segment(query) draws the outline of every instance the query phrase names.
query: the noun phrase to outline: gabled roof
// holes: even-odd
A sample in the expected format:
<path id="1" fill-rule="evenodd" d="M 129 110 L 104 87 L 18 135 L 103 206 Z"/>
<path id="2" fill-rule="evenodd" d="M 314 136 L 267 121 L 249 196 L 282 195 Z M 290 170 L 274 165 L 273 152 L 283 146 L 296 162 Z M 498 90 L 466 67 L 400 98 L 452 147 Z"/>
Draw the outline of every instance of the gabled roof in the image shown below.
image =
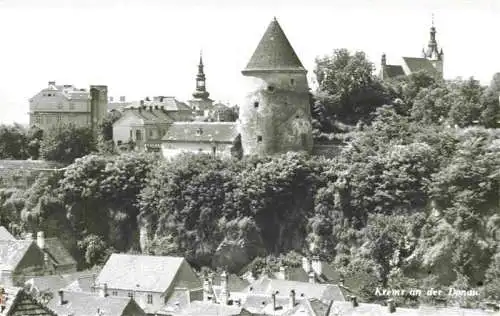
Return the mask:
<path id="1" fill-rule="evenodd" d="M 78 282 L 81 280 L 91 280 L 87 282 L 94 284 L 93 283 L 96 272 L 86 271 L 77 272 L 68 274 L 56 275 L 39 276 L 29 279 L 24 283 L 28 286 L 33 290 L 37 290 L 39 292 L 51 292 L 55 293 L 62 288 L 69 288 L 72 283 Z M 72 291 L 78 291 L 76 289 Z M 79 291 L 82 291 L 81 288 Z"/>
<path id="2" fill-rule="evenodd" d="M 60 298 L 57 294 L 47 305 L 47 307 L 54 311 L 59 315 L 71 315 L 92 316 L 97 315 L 97 309 L 104 315 L 114 315 L 119 316 L 124 315 L 125 309 L 131 304 L 136 305 L 135 309 L 142 312 L 142 313 L 132 315 L 145 315 L 141 308 L 130 298 L 106 296 L 105 298 L 95 294 L 79 292 L 63 292 L 63 298 L 64 304 L 60 305 Z"/>
<path id="3" fill-rule="evenodd" d="M 230 316 L 241 315 L 244 310 L 241 306 L 234 305 L 228 306 L 230 305 L 216 304 L 199 301 L 195 301 L 190 304 L 189 308 L 183 310 L 181 315 L 192 316 L 204 315 L 205 316 L 212 316 L 210 315 L 217 316 L 223 315 Z"/>
<path id="4" fill-rule="evenodd" d="M 339 286 L 328 284 L 322 284 L 281 280 L 271 279 L 267 277 L 263 277 L 252 284 L 245 290 L 245 293 L 252 294 L 257 294 L 270 296 L 278 290 L 278 295 L 288 297 L 289 293 L 293 290 L 295 291 L 297 298 L 306 298 L 310 299 L 313 298 L 324 301 L 329 301 L 333 300 L 338 301 L 346 301 Z"/>
<path id="5" fill-rule="evenodd" d="M 437 71 L 429 60 L 425 58 L 409 57 L 403 57 L 403 60 L 406 65 L 410 71 L 412 73 L 424 70 L 430 73 L 431 74 L 437 74 Z"/>
<path id="6" fill-rule="evenodd" d="M 96 281 L 97 285 L 106 283 L 109 289 L 133 290 L 137 290 L 163 293 L 171 286 L 184 260 L 182 257 L 160 256 L 130 255 L 128 254 L 112 254 L 104 266 Z"/>
<path id="7" fill-rule="evenodd" d="M 6 305 L 5 309 L 1 315 L 10 316 L 58 316 L 54 312 L 39 303 L 32 297 L 20 288 L 4 288 L 4 293 L 6 300 Z"/>
<path id="8" fill-rule="evenodd" d="M 55 237 L 45 238 L 45 244 L 44 251 L 47 252 L 53 261 L 55 261 L 55 265 L 57 266 L 76 265 L 77 263 L 76 261 L 69 252 L 60 240 L 59 238 Z"/>
<path id="9" fill-rule="evenodd" d="M 234 122 L 175 122 L 170 127 L 162 140 L 165 142 L 217 142 L 232 143 L 238 134 L 238 125 Z"/>
<path id="10" fill-rule="evenodd" d="M 79 277 L 71 283 L 64 288 L 65 291 L 78 292 L 82 292 L 91 293 L 95 284 L 95 276 L 93 275 L 89 275 L 85 276 L 81 276 Z"/>
<path id="11" fill-rule="evenodd" d="M 0 240 L 16 240 L 16 239 L 4 226 L 0 226 Z"/>
<path id="12" fill-rule="evenodd" d="M 19 240 L 0 240 L 0 270 L 5 270 L 9 271 L 15 270 L 20 262 L 24 257 L 30 247 L 34 245 L 33 241 Z"/>
<path id="13" fill-rule="evenodd" d="M 279 71 L 306 72 L 306 71 L 295 52 L 283 31 L 277 20 L 275 18 L 270 24 L 267 29 L 243 72 L 243 74 L 250 72 L 271 71 Z"/>
<path id="14" fill-rule="evenodd" d="M 384 79 L 393 78 L 401 76 L 405 76 L 405 73 L 403 67 L 399 65 L 384 65 L 386 66 L 382 66 L 382 71 L 383 73 L 382 78 Z"/>

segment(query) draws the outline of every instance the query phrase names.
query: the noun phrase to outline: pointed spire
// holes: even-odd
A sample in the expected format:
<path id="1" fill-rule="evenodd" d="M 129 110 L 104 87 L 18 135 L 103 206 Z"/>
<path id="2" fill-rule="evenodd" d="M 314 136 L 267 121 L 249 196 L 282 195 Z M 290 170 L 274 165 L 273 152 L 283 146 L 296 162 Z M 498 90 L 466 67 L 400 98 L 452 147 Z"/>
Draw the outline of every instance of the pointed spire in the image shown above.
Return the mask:
<path id="1" fill-rule="evenodd" d="M 271 21 L 271 22 L 258 45 L 246 67 L 243 71 L 243 74 L 251 72 L 283 71 L 290 72 L 307 72 L 304 68 L 278 22 L 276 18 Z"/>
<path id="2" fill-rule="evenodd" d="M 384 66 L 386 65 L 386 55 L 387 54 L 383 53 L 381 59 L 381 65 Z"/>
<path id="3" fill-rule="evenodd" d="M 200 50 L 200 56 L 198 68 L 198 73 L 196 77 L 196 89 L 194 93 L 193 92 L 193 97 L 198 98 L 204 99 L 208 98 L 209 94 L 206 90 L 206 78 L 204 72 L 204 67 L 202 55 L 202 50 Z"/>
<path id="4" fill-rule="evenodd" d="M 434 24 L 434 13 L 432 13 L 432 15 L 431 20 L 432 18 L 431 23 L 432 23 L 431 26 L 432 27 L 436 26 Z"/>
<path id="5" fill-rule="evenodd" d="M 202 54 L 202 52 L 203 54 L 202 49 L 200 49 L 200 56 L 199 65 L 202 66 L 203 66 Z"/>

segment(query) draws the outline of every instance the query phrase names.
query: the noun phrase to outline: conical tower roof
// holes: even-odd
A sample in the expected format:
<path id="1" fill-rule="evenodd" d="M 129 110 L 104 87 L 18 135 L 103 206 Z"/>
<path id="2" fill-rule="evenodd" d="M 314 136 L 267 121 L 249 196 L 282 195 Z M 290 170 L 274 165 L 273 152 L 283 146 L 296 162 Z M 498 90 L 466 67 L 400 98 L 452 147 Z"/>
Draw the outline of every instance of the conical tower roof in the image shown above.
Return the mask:
<path id="1" fill-rule="evenodd" d="M 275 17 L 274 19 L 270 24 L 257 47 L 245 69 L 241 72 L 244 74 L 251 72 L 284 71 L 285 72 L 306 72 L 306 71 L 295 52 Z"/>

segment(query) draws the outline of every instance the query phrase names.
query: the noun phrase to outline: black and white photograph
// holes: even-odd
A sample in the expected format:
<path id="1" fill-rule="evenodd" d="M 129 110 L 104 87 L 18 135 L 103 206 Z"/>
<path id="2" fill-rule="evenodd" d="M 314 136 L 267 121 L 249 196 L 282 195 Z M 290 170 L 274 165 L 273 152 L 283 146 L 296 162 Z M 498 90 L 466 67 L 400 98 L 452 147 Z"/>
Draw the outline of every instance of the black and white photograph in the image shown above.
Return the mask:
<path id="1" fill-rule="evenodd" d="M 0 0 L 0 316 L 500 316 L 500 40 L 500 0 L 211 0 Z"/>

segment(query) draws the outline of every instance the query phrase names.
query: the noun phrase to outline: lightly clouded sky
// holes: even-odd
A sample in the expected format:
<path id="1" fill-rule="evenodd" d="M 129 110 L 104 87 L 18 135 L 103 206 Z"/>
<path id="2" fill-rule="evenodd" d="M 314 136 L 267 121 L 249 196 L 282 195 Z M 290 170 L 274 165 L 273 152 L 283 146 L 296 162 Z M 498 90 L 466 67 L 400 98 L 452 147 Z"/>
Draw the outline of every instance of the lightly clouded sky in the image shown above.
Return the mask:
<path id="1" fill-rule="evenodd" d="M 91 83 L 108 85 L 110 97 L 124 95 L 131 100 L 157 95 L 173 95 L 182 100 L 189 99 L 194 87 L 200 48 L 203 50 L 208 89 L 213 99 L 238 103 L 245 92 L 241 73 L 272 18 L 276 16 L 304 65 L 312 75 L 315 56 L 331 53 L 336 48 L 365 51 L 370 59 L 378 66 L 381 53 L 386 52 L 389 63 L 400 63 L 401 56 L 420 56 L 422 48 L 427 44 L 432 13 L 434 13 L 438 42 L 445 54 L 445 77 L 449 78 L 473 76 L 487 84 L 495 72 L 500 71 L 500 48 L 496 34 L 500 28 L 500 0 L 473 0 L 392 0 L 254 0 L 250 1 L 224 0 L 215 1 L 197 0 L 0 0 L 0 123 L 13 121 L 28 123 L 28 99 L 53 80 L 60 84 L 73 84 L 80 88 L 87 88 Z"/>

